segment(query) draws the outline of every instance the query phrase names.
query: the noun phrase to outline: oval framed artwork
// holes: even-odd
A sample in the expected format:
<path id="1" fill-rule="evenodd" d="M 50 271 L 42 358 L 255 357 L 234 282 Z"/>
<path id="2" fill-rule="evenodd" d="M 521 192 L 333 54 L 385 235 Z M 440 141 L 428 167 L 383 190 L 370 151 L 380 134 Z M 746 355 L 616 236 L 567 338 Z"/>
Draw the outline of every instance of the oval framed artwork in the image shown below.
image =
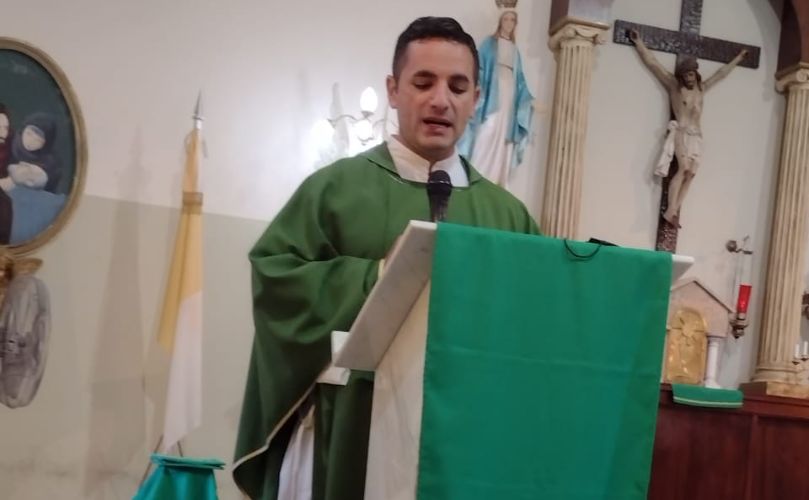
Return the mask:
<path id="1" fill-rule="evenodd" d="M 84 186 L 87 152 L 84 122 L 76 97 L 66 76 L 53 60 L 42 51 L 20 40 L 0 37 L 0 245 L 8 246 L 15 254 L 25 254 L 34 251 L 49 241 L 63 228 L 75 209 Z"/>

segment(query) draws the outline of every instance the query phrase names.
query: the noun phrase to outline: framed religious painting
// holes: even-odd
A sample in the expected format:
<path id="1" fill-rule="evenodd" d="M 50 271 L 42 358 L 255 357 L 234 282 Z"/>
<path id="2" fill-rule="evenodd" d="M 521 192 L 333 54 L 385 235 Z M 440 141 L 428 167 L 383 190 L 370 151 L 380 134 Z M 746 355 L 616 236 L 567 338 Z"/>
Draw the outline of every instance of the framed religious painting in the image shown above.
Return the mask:
<path id="1" fill-rule="evenodd" d="M 87 157 L 84 123 L 77 99 L 66 76 L 56 63 L 44 52 L 20 40 L 0 37 L 0 245 L 9 247 L 14 254 L 25 254 L 37 249 L 54 237 L 65 225 L 75 208 L 83 189 Z"/>

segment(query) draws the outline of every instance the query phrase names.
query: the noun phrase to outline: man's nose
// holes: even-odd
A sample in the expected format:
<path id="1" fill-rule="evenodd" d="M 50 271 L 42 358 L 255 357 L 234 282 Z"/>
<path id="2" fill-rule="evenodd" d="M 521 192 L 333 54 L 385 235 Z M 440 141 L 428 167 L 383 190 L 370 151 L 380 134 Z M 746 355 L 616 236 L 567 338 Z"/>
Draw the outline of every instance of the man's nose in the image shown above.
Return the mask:
<path id="1" fill-rule="evenodd" d="M 444 85 L 436 85 L 430 99 L 430 106 L 436 111 L 445 112 L 449 106 L 449 89 Z"/>

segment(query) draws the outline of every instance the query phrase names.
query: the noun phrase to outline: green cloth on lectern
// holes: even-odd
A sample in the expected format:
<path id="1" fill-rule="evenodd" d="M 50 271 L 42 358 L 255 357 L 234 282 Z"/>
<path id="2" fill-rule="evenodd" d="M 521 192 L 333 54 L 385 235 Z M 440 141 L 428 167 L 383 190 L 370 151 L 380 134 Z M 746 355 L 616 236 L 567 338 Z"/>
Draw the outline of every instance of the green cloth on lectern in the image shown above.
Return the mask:
<path id="1" fill-rule="evenodd" d="M 444 224 L 439 227 L 434 257 L 425 368 L 422 424 L 417 492 L 419 500 L 564 499 L 645 499 L 650 472 L 659 393 L 659 383 L 672 265 L 671 254 L 606 246 Z"/>
<path id="2" fill-rule="evenodd" d="M 132 500 L 217 500 L 217 488 L 213 469 L 222 469 L 225 463 L 217 459 L 209 458 L 200 459 L 153 454 L 151 458 L 157 467 L 140 488 Z"/>
<path id="3" fill-rule="evenodd" d="M 672 384 L 673 399 L 676 403 L 693 406 L 720 408 L 740 408 L 743 404 L 743 395 L 740 390 L 717 389 L 685 384 Z"/>
<path id="4" fill-rule="evenodd" d="M 348 331 L 377 278 L 379 262 L 411 220 L 429 220 L 429 205 L 425 185 L 401 179 L 385 144 L 356 156 L 338 161 L 306 178 L 251 251 L 255 335 L 237 441 L 233 477 L 240 489 L 254 499 L 271 500 L 277 497 L 279 472 L 296 417 L 293 410 L 311 388 L 315 409 L 314 500 L 359 500 L 363 497 L 374 375 L 364 372 L 353 372 L 346 387 L 314 383 L 331 359 L 331 331 Z M 452 190 L 446 219 L 457 223 L 522 232 L 539 232 L 521 201 L 484 178 L 464 161 L 471 185 Z"/>

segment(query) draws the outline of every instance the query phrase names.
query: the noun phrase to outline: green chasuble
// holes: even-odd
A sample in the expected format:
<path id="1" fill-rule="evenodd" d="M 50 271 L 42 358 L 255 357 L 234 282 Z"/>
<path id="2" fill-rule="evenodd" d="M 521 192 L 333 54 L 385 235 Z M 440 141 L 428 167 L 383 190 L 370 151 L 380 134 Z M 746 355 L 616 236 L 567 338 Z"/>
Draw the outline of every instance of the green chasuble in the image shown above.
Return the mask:
<path id="1" fill-rule="evenodd" d="M 341 160 L 307 178 L 267 229 L 251 252 L 255 333 L 236 448 L 233 476 L 240 488 L 253 499 L 276 499 L 281 463 L 296 420 L 295 407 L 307 398 L 315 403 L 315 446 L 313 499 L 360 500 L 364 495 L 365 472 L 373 386 L 373 374 L 353 371 L 346 387 L 314 383 L 331 361 L 330 337 L 333 330 L 348 331 L 377 278 L 379 263 L 410 220 L 430 220 L 426 185 L 403 180 L 398 174 L 386 146 L 382 145 L 355 157 Z M 464 163 L 469 179 L 470 187 L 453 189 L 447 215 L 447 222 L 525 233 L 539 232 L 522 203 Z"/>

